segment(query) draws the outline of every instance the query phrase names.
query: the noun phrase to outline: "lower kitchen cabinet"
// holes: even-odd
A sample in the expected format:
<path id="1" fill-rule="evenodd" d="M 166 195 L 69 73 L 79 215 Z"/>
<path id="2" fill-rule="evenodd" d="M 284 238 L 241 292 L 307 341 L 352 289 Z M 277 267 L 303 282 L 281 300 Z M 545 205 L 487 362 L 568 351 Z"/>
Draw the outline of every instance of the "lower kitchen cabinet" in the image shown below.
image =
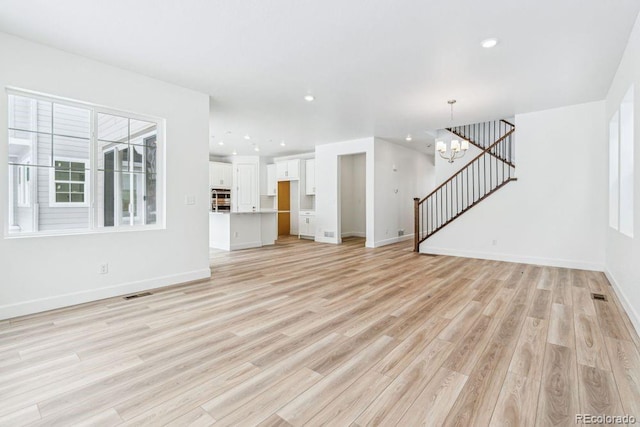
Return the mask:
<path id="1" fill-rule="evenodd" d="M 299 237 L 315 238 L 315 213 L 310 211 L 301 211 L 299 217 L 299 227 L 298 225 L 299 233 Z"/>

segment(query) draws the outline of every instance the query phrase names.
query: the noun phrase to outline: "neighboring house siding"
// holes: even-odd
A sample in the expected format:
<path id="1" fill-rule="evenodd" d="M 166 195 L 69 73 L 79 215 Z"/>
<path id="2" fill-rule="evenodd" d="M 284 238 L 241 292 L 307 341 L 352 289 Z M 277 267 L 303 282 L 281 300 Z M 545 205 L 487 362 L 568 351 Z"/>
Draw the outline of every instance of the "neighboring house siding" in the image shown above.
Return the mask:
<path id="1" fill-rule="evenodd" d="M 53 168 L 39 168 L 38 180 L 39 223 L 42 231 L 52 230 L 85 228 L 89 228 L 89 207 L 80 207 L 50 206 L 50 181 Z M 67 108 L 56 108 L 54 120 L 54 133 L 73 136 L 90 136 L 90 120 L 87 120 L 87 113 Z M 88 162 L 90 154 L 90 139 L 67 138 L 54 136 L 53 146 L 54 158 L 76 159 Z M 40 144 L 38 157 L 40 162 L 51 162 L 51 144 Z M 88 191 L 90 187 L 88 170 L 85 176 L 85 184 Z M 50 117 L 50 113 L 46 113 L 42 115 Z M 87 190 L 86 197 L 90 195 Z M 37 115 L 40 117 L 40 110 Z"/>
<path id="2" fill-rule="evenodd" d="M 50 194 L 51 178 L 54 171 L 52 167 L 52 141 L 50 135 L 40 134 L 30 136 L 37 139 L 36 150 L 38 159 L 31 159 L 31 164 L 38 165 L 33 172 L 37 177 L 37 184 L 34 188 L 35 192 L 32 196 L 32 208 L 16 208 L 16 220 L 23 231 L 29 231 L 32 216 L 35 209 L 38 216 L 38 229 L 42 231 L 66 229 L 89 228 L 89 207 L 50 206 Z M 54 133 L 63 135 L 88 137 L 83 139 L 54 136 L 53 141 L 53 149 L 55 158 L 73 159 L 87 161 L 87 167 L 90 154 L 90 122 L 86 111 L 56 105 L 54 125 Z M 51 104 L 46 102 L 33 102 L 24 98 L 16 97 L 14 111 L 14 127 L 32 129 L 41 132 L 51 132 Z M 85 176 L 85 186 L 90 190 L 89 172 Z M 87 191 L 86 196 L 88 201 L 89 192 Z"/>
<path id="3" fill-rule="evenodd" d="M 15 181 L 11 188 L 23 198 L 12 203 L 12 229 L 23 232 L 80 229 L 90 228 L 92 220 L 91 214 L 95 212 L 96 228 L 106 224 L 105 215 L 109 217 L 108 226 L 119 224 L 154 222 L 156 206 L 154 181 L 155 165 L 155 139 L 157 131 L 155 123 L 104 113 L 96 113 L 96 171 L 85 170 L 84 181 L 79 178 L 78 163 L 83 162 L 88 169 L 91 164 L 91 146 L 92 112 L 87 109 L 32 99 L 16 95 L 10 95 L 10 120 L 9 127 L 16 130 L 10 132 L 10 162 L 15 163 L 13 177 L 21 174 L 20 170 L 29 171 L 29 202 L 23 202 L 26 179 Z M 109 173 L 109 188 L 105 190 L 104 151 L 116 148 L 114 166 L 116 173 Z M 109 211 L 105 213 L 105 197 L 109 197 Z M 80 195 L 79 185 L 84 185 L 84 201 Z M 68 169 L 67 179 L 63 181 L 65 162 Z M 146 195 L 148 188 L 154 188 L 149 199 Z M 94 188 L 98 192 L 92 197 L 90 193 Z M 60 172 L 56 183 L 56 166 Z M 95 210 L 90 207 L 91 199 L 95 204 Z"/>

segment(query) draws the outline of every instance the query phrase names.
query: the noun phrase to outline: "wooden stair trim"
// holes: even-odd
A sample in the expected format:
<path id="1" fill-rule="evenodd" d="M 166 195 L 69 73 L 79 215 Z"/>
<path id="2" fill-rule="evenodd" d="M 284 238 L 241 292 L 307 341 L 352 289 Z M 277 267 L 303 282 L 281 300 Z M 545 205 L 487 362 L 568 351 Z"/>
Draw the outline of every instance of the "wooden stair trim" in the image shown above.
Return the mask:
<path id="1" fill-rule="evenodd" d="M 482 150 L 486 149 L 471 138 L 466 136 L 461 133 L 457 132 L 451 128 L 445 128 L 450 132 L 463 139 L 468 140 L 472 144 Z M 508 164 L 513 167 L 516 165 L 506 159 L 503 159 L 501 156 L 490 153 L 495 157 Z M 504 119 L 500 119 L 499 121 L 509 126 L 514 130 L 516 125 Z M 457 126 L 463 128 L 466 126 Z"/>
<path id="2" fill-rule="evenodd" d="M 492 194 L 507 184 L 512 181 L 517 181 L 517 178 L 513 177 L 507 179 L 503 182 L 484 195 L 476 201 L 469 205 L 454 216 L 446 222 L 442 224 L 429 234 L 427 234 L 424 238 L 418 239 L 415 252 L 419 252 L 419 248 L 420 244 L 424 242 L 428 238 L 432 236 L 439 231 L 469 210 L 478 204 Z"/>
<path id="3" fill-rule="evenodd" d="M 455 178 L 461 171 L 465 169 L 493 148 L 508 137 L 515 132 L 515 127 L 508 132 L 500 138 L 493 143 L 482 152 L 472 159 L 448 179 L 445 181 L 425 197 L 419 200 L 418 204 L 422 204 L 426 200 L 434 194 L 440 190 L 447 184 Z M 515 165 L 510 165 L 510 167 L 515 167 Z M 498 159 L 503 160 L 498 157 Z M 488 153 L 492 155 L 492 153 Z"/>
<path id="4" fill-rule="evenodd" d="M 486 149 L 471 139 L 461 134 L 450 128 L 446 128 L 446 130 L 452 133 L 460 138 L 467 140 L 468 142 L 476 147 L 481 150 L 485 150 Z M 515 166 L 512 162 L 501 157 L 500 155 L 489 152 L 490 155 L 498 159 L 508 165 L 512 167 L 516 167 Z M 514 129 L 513 129 L 508 132 L 510 132 L 514 131 Z"/>

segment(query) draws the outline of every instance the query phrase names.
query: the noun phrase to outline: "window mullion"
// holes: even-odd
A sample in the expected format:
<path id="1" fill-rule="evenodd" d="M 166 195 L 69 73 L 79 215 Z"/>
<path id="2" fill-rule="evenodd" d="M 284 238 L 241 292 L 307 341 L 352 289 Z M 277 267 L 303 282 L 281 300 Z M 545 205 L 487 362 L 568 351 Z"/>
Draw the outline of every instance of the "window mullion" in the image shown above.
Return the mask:
<path id="1" fill-rule="evenodd" d="M 97 167 L 96 148 L 97 142 L 96 137 L 97 133 L 96 126 L 97 121 L 96 118 L 96 110 L 91 108 L 90 138 L 89 157 L 89 170 L 87 174 L 90 180 L 89 185 L 85 184 L 89 192 L 89 226 L 91 230 L 96 229 L 97 219 L 96 199 L 95 196 L 97 193 Z"/>
<path id="2" fill-rule="evenodd" d="M 19 170 L 11 163 L 23 163 L 19 176 L 14 172 L 9 181 L 9 210 L 27 206 L 32 209 L 33 224 L 23 220 L 16 224 L 5 224 L 5 233 L 19 235 L 22 231 L 26 235 L 43 230 L 47 233 L 88 230 L 94 231 L 133 226 L 162 225 L 164 216 L 164 185 L 163 121 L 150 117 L 8 88 L 6 92 L 8 97 L 9 142 L 20 149 L 13 150 L 21 155 L 8 161 L 12 171 Z M 114 149 L 113 167 L 108 179 L 102 175 L 101 162 L 112 162 L 103 156 L 107 149 Z M 153 148 L 148 152 L 145 138 L 153 138 Z M 153 205 L 147 206 L 148 194 L 153 194 Z M 136 146 L 141 148 L 141 162 L 138 161 Z M 122 159 L 126 156 L 129 167 L 124 167 Z M 128 212 L 123 211 L 124 202 L 128 202 Z M 37 212 L 45 210 L 46 214 L 41 218 Z M 152 170 L 154 179 L 146 182 Z M 109 217 L 108 225 L 101 220 Z M 30 148 L 31 158 L 26 157 Z M 147 157 L 151 166 L 147 169 Z M 123 220 L 128 213 L 129 221 Z M 16 214 L 14 222 L 19 222 Z M 116 166 L 120 157 L 120 165 Z"/>

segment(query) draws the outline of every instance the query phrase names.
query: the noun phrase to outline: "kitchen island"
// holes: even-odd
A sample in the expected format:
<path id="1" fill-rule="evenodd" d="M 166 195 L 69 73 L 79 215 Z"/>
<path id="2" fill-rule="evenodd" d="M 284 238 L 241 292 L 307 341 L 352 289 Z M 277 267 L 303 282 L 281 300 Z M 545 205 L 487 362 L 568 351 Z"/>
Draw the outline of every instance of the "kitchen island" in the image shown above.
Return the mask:
<path id="1" fill-rule="evenodd" d="M 209 221 L 209 230 L 210 234 L 209 243 L 210 247 L 229 251 L 234 250 L 261 247 L 267 245 L 273 245 L 277 237 L 277 211 L 273 210 L 261 210 L 250 212 L 210 212 Z"/>

